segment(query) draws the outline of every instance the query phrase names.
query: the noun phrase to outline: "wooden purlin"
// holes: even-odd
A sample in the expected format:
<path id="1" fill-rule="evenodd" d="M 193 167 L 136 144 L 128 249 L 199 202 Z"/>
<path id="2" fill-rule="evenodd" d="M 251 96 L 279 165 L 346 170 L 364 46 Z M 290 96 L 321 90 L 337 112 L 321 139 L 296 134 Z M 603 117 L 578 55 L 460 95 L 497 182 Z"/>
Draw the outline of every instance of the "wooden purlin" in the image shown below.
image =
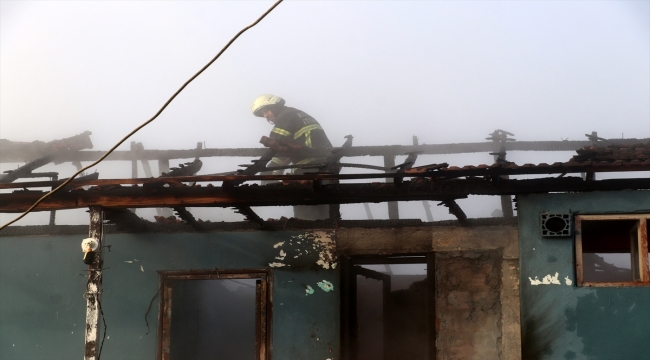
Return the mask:
<path id="1" fill-rule="evenodd" d="M 588 161 L 580 163 L 574 162 L 535 165 L 531 164 L 518 165 L 514 164 L 466 166 L 462 168 L 454 167 L 443 167 L 439 164 L 416 167 L 397 174 L 327 174 L 273 175 L 214 175 L 182 176 L 171 178 L 106 179 L 104 180 L 72 181 L 69 186 L 108 185 L 151 184 L 160 185 L 185 182 L 231 181 L 235 182 L 262 180 L 336 180 L 379 179 L 399 177 L 420 177 L 440 179 L 446 179 L 464 177 L 490 177 L 502 175 L 540 175 L 578 173 L 623 172 L 650 171 L 650 160 L 643 161 L 635 160 L 627 162 L 619 161 L 613 162 L 596 162 Z M 47 187 L 57 186 L 63 181 L 37 181 L 39 182 L 0 183 L 0 189 Z"/>
<path id="2" fill-rule="evenodd" d="M 492 152 L 494 146 L 492 142 L 431 144 L 413 146 L 409 145 L 361 146 L 351 147 L 345 150 L 345 156 L 349 157 L 360 156 L 397 156 L 416 151 L 421 151 L 423 155 L 430 155 Z M 208 148 L 200 150 L 194 149 L 170 150 L 143 150 L 138 152 L 138 160 L 166 160 L 194 158 L 198 156 L 202 158 L 209 157 L 259 157 L 267 150 L 263 148 L 237 148 L 221 149 Z M 575 151 L 580 148 L 591 145 L 591 141 L 518 141 L 506 143 L 506 151 Z M 94 161 L 104 154 L 104 151 L 91 150 L 74 152 L 57 157 L 56 162 L 85 161 Z M 104 161 L 132 161 L 132 151 L 117 150 L 107 157 Z M 650 139 L 614 139 L 604 143 L 624 143 L 628 144 L 647 143 Z M 0 162 L 21 162 L 26 160 L 21 157 L 7 156 L 0 152 Z"/>
<path id="3" fill-rule="evenodd" d="M 576 177 L 491 181 L 485 179 L 473 178 L 464 180 L 434 181 L 424 179 L 404 182 L 399 187 L 393 184 L 379 183 L 323 185 L 316 191 L 312 185 L 292 184 L 276 186 L 202 187 L 157 187 L 153 189 L 139 186 L 124 187 L 117 185 L 98 189 L 78 190 L 55 194 L 42 202 L 34 211 L 43 211 L 82 208 L 93 206 L 102 206 L 110 208 L 136 208 L 190 206 L 222 207 L 306 205 L 425 200 L 440 201 L 472 195 L 492 195 L 579 191 L 601 191 L 650 189 L 650 178 L 630 179 L 616 179 L 593 181 L 585 181 Z M 22 212 L 44 194 L 39 191 L 21 191 L 8 194 L 0 194 L 0 212 Z"/>

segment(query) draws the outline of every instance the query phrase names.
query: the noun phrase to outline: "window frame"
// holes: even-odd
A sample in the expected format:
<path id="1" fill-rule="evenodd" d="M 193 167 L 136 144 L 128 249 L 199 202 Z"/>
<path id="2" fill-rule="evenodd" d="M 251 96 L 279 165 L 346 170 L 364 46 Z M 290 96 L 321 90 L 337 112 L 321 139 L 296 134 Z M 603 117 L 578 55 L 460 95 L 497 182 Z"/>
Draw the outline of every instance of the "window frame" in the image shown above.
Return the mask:
<path id="1" fill-rule="evenodd" d="M 623 287 L 650 286 L 650 268 L 648 258 L 648 242 L 649 244 L 647 224 L 650 219 L 650 214 L 618 214 L 604 215 L 576 215 L 574 219 L 575 229 L 575 255 L 576 287 Z M 582 221 L 614 221 L 616 220 L 637 220 L 636 227 L 638 234 L 637 238 L 638 244 L 637 264 L 639 271 L 640 279 L 631 281 L 621 282 L 584 282 L 583 266 L 582 227 Z M 634 269 L 635 264 L 632 264 L 632 269 Z"/>
<path id="2" fill-rule="evenodd" d="M 271 359 L 271 330 L 273 273 L 272 269 L 242 269 L 238 270 L 194 270 L 172 271 L 158 271 L 159 275 L 160 298 L 159 307 L 157 341 L 157 360 L 170 360 L 170 347 L 172 304 L 172 280 L 209 280 L 232 279 L 256 279 L 260 280 L 256 290 L 256 303 L 255 307 L 256 327 L 256 360 L 266 360 Z"/>

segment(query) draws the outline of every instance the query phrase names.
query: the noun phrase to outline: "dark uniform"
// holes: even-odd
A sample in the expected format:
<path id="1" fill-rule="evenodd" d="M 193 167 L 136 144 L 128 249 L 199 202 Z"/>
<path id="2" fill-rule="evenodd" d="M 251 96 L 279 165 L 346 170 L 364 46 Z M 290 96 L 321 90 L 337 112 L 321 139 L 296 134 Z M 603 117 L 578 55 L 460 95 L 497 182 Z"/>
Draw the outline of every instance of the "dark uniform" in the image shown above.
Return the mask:
<path id="1" fill-rule="evenodd" d="M 332 149 L 332 145 L 321 126 L 314 118 L 302 111 L 291 107 L 283 107 L 279 108 L 278 114 L 274 114 L 275 118 L 274 125 L 269 137 L 275 139 L 288 143 L 295 143 L 305 147 L 318 150 L 322 150 L 322 156 L 314 157 L 313 154 L 302 154 L 298 151 L 290 158 L 273 158 L 273 163 L 277 165 L 285 165 L 290 162 L 297 165 L 312 164 L 323 162 L 327 156 L 328 152 Z M 298 168 L 294 173 L 301 173 Z"/>
<path id="2" fill-rule="evenodd" d="M 314 157 L 314 153 L 306 154 L 301 154 L 300 151 L 295 152 L 290 158 L 272 158 L 273 165 L 279 166 L 291 163 L 298 165 L 313 164 L 318 164 L 324 162 L 332 146 L 323 129 L 320 125 L 314 118 L 302 111 L 291 107 L 282 106 L 278 110 L 277 114 L 274 113 L 274 126 L 269 137 L 275 139 L 288 143 L 295 143 L 305 147 L 317 150 L 322 150 L 322 156 Z M 294 206 L 294 217 L 307 220 L 312 220 L 325 219 L 329 217 L 329 205 L 316 205 L 314 206 Z M 295 169 L 294 174 L 304 173 L 304 169 Z"/>

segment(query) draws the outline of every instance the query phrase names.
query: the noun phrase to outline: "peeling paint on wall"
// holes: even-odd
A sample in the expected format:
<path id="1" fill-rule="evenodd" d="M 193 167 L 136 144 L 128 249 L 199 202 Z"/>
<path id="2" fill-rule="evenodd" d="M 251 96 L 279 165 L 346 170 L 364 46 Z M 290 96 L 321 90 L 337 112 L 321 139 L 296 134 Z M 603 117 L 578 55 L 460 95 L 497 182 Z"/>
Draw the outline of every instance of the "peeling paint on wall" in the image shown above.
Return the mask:
<path id="1" fill-rule="evenodd" d="M 303 234 L 291 236 L 289 240 L 275 243 L 273 247 L 280 250 L 275 259 L 282 261 L 289 256 L 289 259 L 297 259 L 311 253 L 307 261 L 311 262 L 314 256 L 318 256 L 315 260 L 316 266 L 326 269 L 335 269 L 337 265 L 336 248 L 335 242 L 332 238 L 334 233 L 333 231 L 308 231 Z M 277 262 L 269 263 L 269 267 L 291 266 L 288 264 L 282 264 Z"/>
<path id="2" fill-rule="evenodd" d="M 287 266 L 286 264 L 277 262 L 272 262 L 274 263 L 269 263 L 269 267 L 276 268 L 278 268 Z"/>
<path id="3" fill-rule="evenodd" d="M 336 248 L 335 242 L 332 238 L 333 232 L 319 231 L 315 231 L 307 234 L 313 236 L 313 242 L 312 246 L 314 250 L 318 252 L 319 258 L 317 264 L 325 269 L 333 269 L 336 267 L 336 263 L 337 259 L 335 254 Z"/>
<path id="4" fill-rule="evenodd" d="M 536 275 L 535 279 L 529 278 L 531 285 L 548 285 L 552 284 L 561 285 L 560 281 L 559 280 L 559 274 L 557 271 L 553 277 L 549 274 L 543 277 L 544 278 L 540 281 Z"/>
<path id="5" fill-rule="evenodd" d="M 565 283 L 567 286 L 571 286 L 572 284 L 572 280 L 568 278 L 570 277 L 566 276 L 565 279 Z"/>
<path id="6" fill-rule="evenodd" d="M 317 284 L 322 290 L 326 292 L 333 291 L 334 289 L 334 287 L 332 283 L 326 280 L 321 281 L 323 282 L 318 282 Z"/>
<path id="7" fill-rule="evenodd" d="M 314 289 L 311 286 L 307 285 L 305 290 L 306 294 L 305 294 L 306 296 L 310 295 L 314 293 Z"/>

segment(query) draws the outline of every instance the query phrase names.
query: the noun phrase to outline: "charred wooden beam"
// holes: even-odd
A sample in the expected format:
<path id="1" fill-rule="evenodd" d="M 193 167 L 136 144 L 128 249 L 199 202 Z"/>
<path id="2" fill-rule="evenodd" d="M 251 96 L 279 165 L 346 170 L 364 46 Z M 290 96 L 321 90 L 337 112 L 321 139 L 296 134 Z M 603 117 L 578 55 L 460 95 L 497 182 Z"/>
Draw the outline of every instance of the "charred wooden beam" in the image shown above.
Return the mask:
<path id="1" fill-rule="evenodd" d="M 173 209 L 178 217 L 198 231 L 202 231 L 204 230 L 200 223 L 196 221 L 196 220 L 192 214 L 184 207 L 174 207 Z"/>
<path id="2" fill-rule="evenodd" d="M 271 149 L 267 149 L 261 156 L 258 160 L 254 160 L 252 165 L 249 166 L 244 169 L 237 170 L 238 174 L 244 176 L 251 175 L 255 175 L 258 173 L 266 170 L 266 166 L 273 157 L 275 153 L 275 151 Z M 245 180 L 231 180 L 223 183 L 227 187 L 240 185 Z"/>
<path id="3" fill-rule="evenodd" d="M 20 162 L 29 161 L 47 156 L 55 152 L 68 151 L 60 158 L 56 158 L 54 163 L 66 162 L 75 157 L 75 151 L 86 149 L 91 149 L 93 145 L 90 139 L 91 131 L 86 132 L 67 138 L 46 142 L 41 141 L 25 142 L 17 142 L 4 139 L 0 139 L 0 162 Z M 66 160 L 63 158 L 71 158 Z"/>
<path id="4" fill-rule="evenodd" d="M 611 162 L 589 162 L 580 163 L 574 162 L 536 165 L 528 164 L 520 166 L 515 164 L 487 166 L 487 165 L 441 168 L 444 164 L 427 165 L 405 170 L 403 177 L 424 177 L 434 179 L 450 179 L 464 177 L 485 177 L 493 178 L 503 175 L 520 175 L 559 174 L 593 172 L 617 172 L 650 171 L 650 160 L 643 161 L 634 160 L 626 162 L 621 161 Z M 317 174 L 281 175 L 213 175 L 187 176 L 172 178 L 160 178 L 152 179 L 148 178 L 132 179 L 111 179 L 91 181 L 75 181 L 72 185 L 77 186 L 119 184 L 157 184 L 161 185 L 174 183 L 214 181 L 235 182 L 254 180 L 341 180 L 393 178 L 401 174 L 345 174 L 315 173 Z M 50 187 L 56 185 L 55 182 L 39 181 L 40 182 L 0 183 L 0 189 L 34 187 Z"/>
<path id="5" fill-rule="evenodd" d="M 575 177 L 514 180 L 504 180 L 497 183 L 482 179 L 439 181 L 422 180 L 405 182 L 399 187 L 383 183 L 323 185 L 320 191 L 314 192 L 312 184 L 290 184 L 282 186 L 243 186 L 231 188 L 215 187 L 160 187 L 152 191 L 139 186 L 83 190 L 79 190 L 55 194 L 44 200 L 34 211 L 43 211 L 101 206 L 113 208 L 136 208 L 190 206 L 226 207 L 259 206 L 310 205 L 423 200 L 444 201 L 453 198 L 462 198 L 469 195 L 495 195 L 579 191 L 600 191 L 634 189 L 650 189 L 650 178 L 630 179 L 613 179 L 587 182 Z M 44 194 L 39 191 L 19 191 L 9 194 L 0 194 L 0 212 L 23 212 Z"/>
<path id="6" fill-rule="evenodd" d="M 261 230 L 273 230 L 273 228 L 271 227 L 248 206 L 240 206 L 235 208 L 237 213 L 244 215 L 246 220 L 255 222 L 255 223 L 259 224 Z"/>
<path id="7" fill-rule="evenodd" d="M 30 173 L 20 177 L 23 178 L 53 178 L 55 181 L 58 177 L 59 172 L 44 172 L 36 173 L 32 172 Z"/>
<path id="8" fill-rule="evenodd" d="M 0 177 L 0 183 L 10 183 L 20 178 L 29 177 L 32 171 L 47 164 L 51 162 L 53 158 L 53 155 L 48 155 L 32 161 L 14 170 L 5 171 L 6 175 Z"/>
<path id="9" fill-rule="evenodd" d="M 465 224 L 467 221 L 467 216 L 453 198 L 448 200 L 445 200 L 441 202 L 442 203 L 438 205 L 443 205 L 447 207 L 449 211 L 450 214 L 454 215 L 458 219 L 461 224 Z"/>
<path id="10" fill-rule="evenodd" d="M 179 166 L 171 168 L 169 172 L 163 173 L 160 177 L 164 178 L 165 177 L 173 177 L 188 176 L 192 176 L 198 173 L 198 172 L 202 167 L 202 161 L 198 159 L 183 164 L 179 164 Z"/>
<path id="11" fill-rule="evenodd" d="M 171 168 L 169 172 L 165 173 L 162 173 L 161 178 L 168 177 L 193 176 L 202 168 L 202 161 L 198 158 L 193 161 L 181 164 L 177 167 Z M 177 215 L 185 222 L 191 226 L 198 231 L 203 231 L 202 227 L 196 220 L 192 214 L 188 211 L 186 207 L 178 206 L 173 208 Z"/>
<path id="12" fill-rule="evenodd" d="M 105 209 L 104 214 L 105 219 L 116 225 L 118 231 L 130 232 L 134 233 L 139 232 L 145 232 L 149 230 L 151 223 L 139 217 L 134 213 L 126 209 Z"/>
<path id="13" fill-rule="evenodd" d="M 434 144 L 411 146 L 394 145 L 380 146 L 368 146 L 352 147 L 345 150 L 346 156 L 396 156 L 415 151 L 420 151 L 425 155 L 471 153 L 491 152 L 493 148 L 493 142 L 478 142 L 476 143 Z M 202 149 L 198 151 L 194 149 L 172 150 L 146 150 L 139 152 L 139 160 L 158 160 L 183 159 L 199 157 L 259 157 L 264 154 L 266 148 L 231 148 L 227 149 Z M 506 144 L 506 151 L 574 151 L 582 147 L 591 145 L 591 141 L 519 141 Z M 65 162 L 74 161 L 94 161 L 103 155 L 106 151 L 81 151 L 67 154 L 58 158 L 57 161 Z M 32 156 L 9 154 L 5 155 L 0 150 L 0 162 L 20 162 L 38 157 Z M 132 156 L 130 151 L 114 151 L 104 161 L 130 161 Z M 648 142 L 650 139 L 635 139 L 613 139 L 608 141 L 615 143 L 635 144 Z"/>

